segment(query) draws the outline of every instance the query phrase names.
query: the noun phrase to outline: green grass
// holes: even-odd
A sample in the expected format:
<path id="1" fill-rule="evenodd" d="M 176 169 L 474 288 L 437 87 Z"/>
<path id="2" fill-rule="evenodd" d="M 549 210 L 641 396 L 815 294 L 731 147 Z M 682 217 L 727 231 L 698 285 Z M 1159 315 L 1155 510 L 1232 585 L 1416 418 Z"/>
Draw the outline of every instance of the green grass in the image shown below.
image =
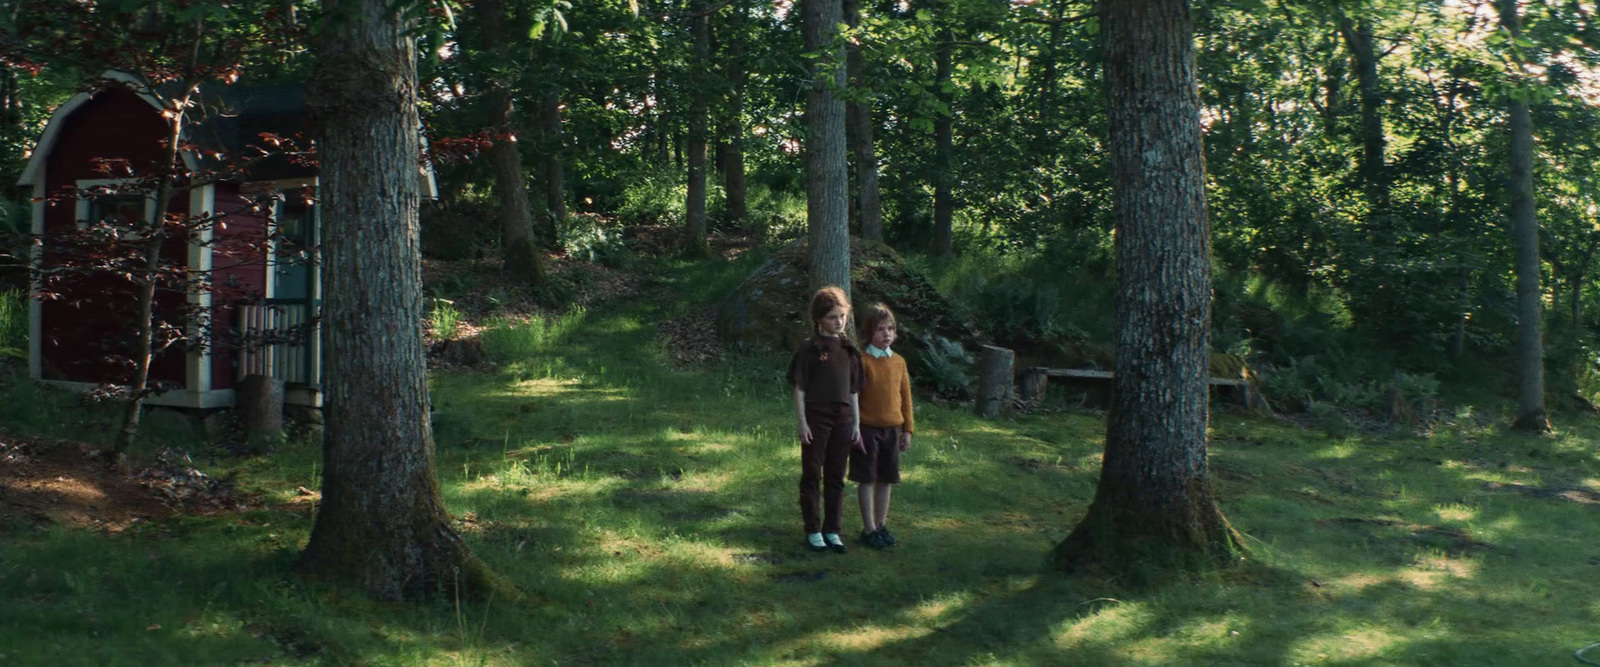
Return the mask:
<path id="1" fill-rule="evenodd" d="M 519 606 L 495 599 L 413 605 L 383 604 L 292 577 L 289 568 L 311 527 L 294 487 L 317 484 L 318 451 L 294 442 L 270 456 L 219 462 L 212 473 L 232 472 L 265 503 L 242 514 L 160 521 L 119 535 L 13 526 L 0 531 L 0 664 L 733 665 L 1460 665 L 1571 664 L 1571 651 L 1600 639 L 1600 529 L 1596 505 L 1514 488 L 1572 489 L 1577 500 L 1600 497 L 1600 429 L 1587 422 L 1563 424 L 1559 438 L 1525 438 L 1467 420 L 1430 438 L 1332 437 L 1281 423 L 1220 413 L 1213 419 L 1212 458 L 1220 502 L 1253 551 L 1244 566 L 1136 591 L 1109 580 L 1051 574 L 1045 556 L 1085 509 L 1096 480 L 1104 422 L 1090 414 L 1060 413 L 989 422 L 924 401 L 890 517 L 902 545 L 887 553 L 856 547 L 848 555 L 812 554 L 802 548 L 795 487 L 798 458 L 781 354 L 739 357 L 701 370 L 676 370 L 659 347 L 653 322 L 704 303 L 742 276 L 740 266 L 667 264 L 653 273 L 674 297 L 525 324 L 502 323 L 498 371 L 434 376 L 439 472 L 447 505 L 479 555 L 543 602 Z M 860 521 L 847 506 L 847 533 Z"/>

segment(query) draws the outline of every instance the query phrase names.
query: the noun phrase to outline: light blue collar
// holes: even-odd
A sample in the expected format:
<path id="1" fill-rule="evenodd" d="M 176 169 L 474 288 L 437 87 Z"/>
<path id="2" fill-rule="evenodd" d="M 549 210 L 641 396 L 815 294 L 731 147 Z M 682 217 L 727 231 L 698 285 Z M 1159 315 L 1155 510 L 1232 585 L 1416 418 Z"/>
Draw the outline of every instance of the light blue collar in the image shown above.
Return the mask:
<path id="1" fill-rule="evenodd" d="M 892 350 L 881 349 L 870 343 L 866 348 L 868 354 L 875 358 L 883 358 L 892 357 L 893 355 Z"/>

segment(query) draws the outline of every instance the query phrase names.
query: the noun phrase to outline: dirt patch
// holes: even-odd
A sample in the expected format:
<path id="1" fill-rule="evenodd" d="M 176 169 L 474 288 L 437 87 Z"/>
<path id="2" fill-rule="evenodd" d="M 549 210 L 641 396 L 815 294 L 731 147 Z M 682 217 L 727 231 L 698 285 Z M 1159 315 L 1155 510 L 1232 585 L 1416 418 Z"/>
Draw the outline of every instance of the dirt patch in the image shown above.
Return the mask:
<path id="1" fill-rule="evenodd" d="M 688 365 L 719 361 L 724 357 L 725 349 L 717 330 L 718 309 L 713 306 L 660 323 L 657 328 L 658 338 L 662 341 L 667 353 L 675 362 Z"/>
<path id="2" fill-rule="evenodd" d="M 0 523 L 22 522 L 37 525 L 59 525 L 119 532 L 135 524 L 181 513 L 204 514 L 244 508 L 247 499 L 235 492 L 230 483 L 211 477 L 187 464 L 187 456 L 169 449 L 154 464 L 129 474 L 110 469 L 95 447 L 80 443 L 0 435 Z"/>

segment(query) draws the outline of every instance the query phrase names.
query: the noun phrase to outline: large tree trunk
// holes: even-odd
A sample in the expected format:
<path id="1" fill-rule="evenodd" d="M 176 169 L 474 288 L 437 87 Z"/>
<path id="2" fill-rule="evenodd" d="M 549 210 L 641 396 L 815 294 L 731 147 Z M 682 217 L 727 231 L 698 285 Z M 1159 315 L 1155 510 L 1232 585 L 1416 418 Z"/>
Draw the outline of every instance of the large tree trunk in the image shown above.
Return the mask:
<path id="1" fill-rule="evenodd" d="M 323 486 L 314 527 L 297 567 L 305 573 L 356 584 L 379 599 L 401 599 L 493 585 L 494 579 L 458 536 L 442 504 L 436 474 L 420 323 L 422 315 L 418 213 L 419 118 L 416 103 L 415 49 L 411 29 L 387 0 L 334 0 L 327 9 L 340 20 L 329 21 L 321 37 L 307 95 L 318 136 L 321 188 L 327 231 L 324 235 L 326 306 L 323 316 L 323 349 L 328 350 Z"/>
<path id="2" fill-rule="evenodd" d="M 1360 97 L 1360 132 L 1363 148 L 1360 169 L 1371 213 L 1382 212 L 1388 210 L 1389 190 L 1385 164 L 1386 141 L 1382 119 L 1380 113 L 1383 102 L 1379 80 L 1378 59 L 1371 21 L 1365 18 L 1356 21 L 1341 15 L 1339 29 L 1354 59 Z"/>
<path id="3" fill-rule="evenodd" d="M 526 284 L 536 284 L 543 279 L 542 263 L 531 238 L 532 214 L 522 159 L 512 122 L 513 100 L 503 82 L 494 82 L 487 98 L 491 131 L 506 138 L 497 138 L 487 153 L 493 169 L 498 198 L 504 270 Z M 474 5 L 484 50 L 491 54 L 503 54 L 507 43 L 505 24 L 507 17 L 502 0 L 481 0 Z"/>
<path id="4" fill-rule="evenodd" d="M 688 161 L 685 242 L 685 252 L 691 256 L 701 256 L 706 252 L 707 236 L 706 192 L 707 186 L 707 152 L 709 115 L 707 97 L 709 60 L 710 24 L 704 0 L 698 0 L 691 4 L 691 30 L 693 42 L 693 75 L 690 84 L 690 112 L 687 143 Z"/>
<path id="5" fill-rule="evenodd" d="M 845 85 L 842 48 L 838 43 L 838 28 L 842 13 L 840 0 L 804 0 L 803 30 L 806 51 L 817 55 L 809 65 L 813 83 L 808 92 L 806 113 L 807 203 L 811 282 L 813 288 L 825 285 L 837 285 L 850 294 L 850 266 L 848 228 L 848 187 L 845 150 L 844 104 L 834 93 Z"/>
<path id="6" fill-rule="evenodd" d="M 934 236 L 933 251 L 939 255 L 950 255 L 953 250 L 953 217 L 952 184 L 954 176 L 953 168 L 953 95 L 949 89 L 952 83 L 953 34 L 949 29 L 942 31 L 935 55 L 935 94 L 943 107 L 934 120 L 935 147 L 934 182 Z"/>
<path id="7" fill-rule="evenodd" d="M 1545 412 L 1543 368 L 1541 264 L 1534 194 L 1532 124 L 1528 102 L 1513 95 L 1509 100 L 1510 130 L 1510 187 L 1517 284 L 1517 316 L 1516 364 L 1518 371 L 1518 411 L 1512 427 L 1521 430 L 1541 432 L 1551 429 Z M 1513 39 L 1520 37 L 1520 18 L 1515 0 L 1500 0 L 1500 20 Z"/>
<path id="8" fill-rule="evenodd" d="M 1242 548 L 1239 537 L 1216 506 L 1207 471 L 1207 372 L 1209 359 L 1210 285 L 1209 229 L 1206 217 L 1202 144 L 1190 8 L 1187 0 L 1109 0 L 1100 4 L 1110 133 L 1117 284 L 1115 335 L 1116 379 L 1112 393 L 1102 471 L 1096 493 L 1084 519 L 1055 550 L 1056 565 L 1069 571 L 1086 566 L 1168 565 L 1229 562 Z"/>
<path id="9" fill-rule="evenodd" d="M 857 187 L 857 213 L 861 238 L 872 241 L 883 241 L 879 179 L 879 165 L 875 150 L 874 127 L 871 102 L 863 94 L 866 90 L 865 62 L 859 44 L 849 44 L 847 48 L 847 63 L 849 83 L 858 98 L 847 104 L 848 137 L 856 163 Z M 860 20 L 860 0 L 844 0 L 845 19 L 850 28 L 858 27 Z"/>
<path id="10" fill-rule="evenodd" d="M 541 231 L 542 242 L 554 248 L 559 242 L 559 230 L 566 224 L 564 167 L 562 151 L 561 87 L 552 83 L 544 92 L 542 117 L 545 153 L 544 159 L 546 211 Z"/>

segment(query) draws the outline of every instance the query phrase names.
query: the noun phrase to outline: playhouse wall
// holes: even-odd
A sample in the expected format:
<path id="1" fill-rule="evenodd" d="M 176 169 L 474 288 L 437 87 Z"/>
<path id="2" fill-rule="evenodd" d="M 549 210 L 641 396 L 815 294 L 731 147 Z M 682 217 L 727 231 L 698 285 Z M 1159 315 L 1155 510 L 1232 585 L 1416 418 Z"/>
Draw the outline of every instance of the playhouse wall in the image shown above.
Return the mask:
<path id="1" fill-rule="evenodd" d="M 42 370 L 45 379 L 98 383 L 113 378 L 119 369 L 114 357 L 125 356 L 137 329 L 132 322 L 137 306 L 134 284 L 118 278 L 78 276 L 60 286 L 64 298 L 44 301 L 42 308 Z M 49 198 L 81 180 L 115 178 L 95 168 L 94 158 L 121 158 L 129 160 L 136 172 L 146 172 L 164 158 L 165 125 L 151 106 L 128 91 L 112 90 L 99 94 L 66 118 L 46 163 L 44 190 L 35 196 Z M 153 359 L 150 378 L 180 386 L 185 382 L 185 350 L 175 345 Z M 76 201 L 68 197 L 51 202 L 45 213 L 46 236 L 72 230 L 76 223 Z M 167 239 L 161 252 L 177 264 L 186 264 L 188 248 L 185 238 Z M 173 313 L 185 303 L 184 294 L 158 293 L 156 308 Z M 168 211 L 183 212 L 189 210 L 187 193 L 172 198 Z M 46 242 L 45 266 L 59 265 L 62 258 L 51 253 Z"/>

